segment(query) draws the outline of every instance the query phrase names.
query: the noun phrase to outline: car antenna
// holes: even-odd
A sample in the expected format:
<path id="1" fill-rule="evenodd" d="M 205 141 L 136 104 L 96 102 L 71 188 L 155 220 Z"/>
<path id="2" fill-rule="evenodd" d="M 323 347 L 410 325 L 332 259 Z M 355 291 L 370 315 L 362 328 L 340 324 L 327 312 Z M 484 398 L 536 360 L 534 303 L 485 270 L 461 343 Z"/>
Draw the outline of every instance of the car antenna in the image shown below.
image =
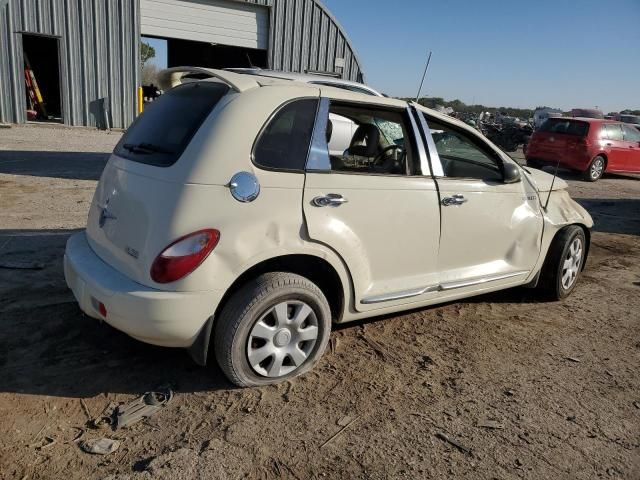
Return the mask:
<path id="1" fill-rule="evenodd" d="M 547 211 L 548 203 L 549 205 L 550 198 L 558 172 L 560 163 L 560 162 L 559 158 L 558 160 L 555 167 L 554 174 L 548 194 L 547 199 L 544 206 L 544 210 Z"/>
<path id="2" fill-rule="evenodd" d="M 429 66 L 432 55 L 432 51 L 430 51 L 428 57 L 425 68 L 419 88 L 418 92 L 416 96 L 415 102 L 418 103 L 418 102 L 423 86 Z"/>

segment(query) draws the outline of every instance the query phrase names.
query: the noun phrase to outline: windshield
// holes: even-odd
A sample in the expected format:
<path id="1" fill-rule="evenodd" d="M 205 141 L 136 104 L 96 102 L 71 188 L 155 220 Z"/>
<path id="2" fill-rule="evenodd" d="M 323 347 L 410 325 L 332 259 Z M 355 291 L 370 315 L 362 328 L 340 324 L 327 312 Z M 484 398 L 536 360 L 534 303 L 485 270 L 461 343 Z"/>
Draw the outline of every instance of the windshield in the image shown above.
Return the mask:
<path id="1" fill-rule="evenodd" d="M 540 130 L 544 132 L 563 134 L 578 136 L 585 137 L 589 130 L 589 124 L 585 122 L 562 118 L 550 118 L 545 121 Z"/>
<path id="2" fill-rule="evenodd" d="M 229 90 L 229 86 L 216 82 L 195 82 L 182 85 L 170 90 L 145 108 L 144 113 L 138 117 L 126 132 L 114 150 L 115 155 L 137 162 L 162 167 L 171 166 L 177 161 L 203 122 L 218 102 Z"/>

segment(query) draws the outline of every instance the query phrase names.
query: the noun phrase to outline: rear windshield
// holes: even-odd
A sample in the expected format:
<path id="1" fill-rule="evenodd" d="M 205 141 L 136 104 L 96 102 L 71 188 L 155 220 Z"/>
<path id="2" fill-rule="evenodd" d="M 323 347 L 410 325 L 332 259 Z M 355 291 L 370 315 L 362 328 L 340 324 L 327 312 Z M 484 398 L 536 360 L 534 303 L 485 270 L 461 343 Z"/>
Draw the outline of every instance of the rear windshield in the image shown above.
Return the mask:
<path id="1" fill-rule="evenodd" d="M 586 136 L 589 130 L 589 124 L 585 122 L 561 118 L 550 118 L 545 121 L 540 130 L 543 131 L 553 133 L 573 135 L 582 137 Z"/>
<path id="2" fill-rule="evenodd" d="M 115 154 L 133 161 L 161 167 L 167 167 L 173 165 L 181 155 L 198 129 L 215 106 L 229 90 L 229 86 L 215 82 L 195 82 L 179 86 L 170 90 L 145 108 L 145 112 L 134 121 L 115 148 Z"/>

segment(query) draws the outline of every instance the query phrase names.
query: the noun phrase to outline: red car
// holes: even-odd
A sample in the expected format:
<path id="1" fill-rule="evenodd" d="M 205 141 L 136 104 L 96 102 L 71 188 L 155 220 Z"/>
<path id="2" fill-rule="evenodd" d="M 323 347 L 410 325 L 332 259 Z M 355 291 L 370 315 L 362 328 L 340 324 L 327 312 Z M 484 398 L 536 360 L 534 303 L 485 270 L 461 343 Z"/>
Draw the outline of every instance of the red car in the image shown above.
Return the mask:
<path id="1" fill-rule="evenodd" d="M 543 165 L 555 165 L 558 161 L 562 167 L 583 172 L 584 178 L 589 181 L 597 181 L 606 172 L 640 173 L 640 131 L 630 125 L 615 121 L 589 118 L 569 118 L 549 118 L 532 136 L 526 150 L 527 165 L 540 169 Z"/>

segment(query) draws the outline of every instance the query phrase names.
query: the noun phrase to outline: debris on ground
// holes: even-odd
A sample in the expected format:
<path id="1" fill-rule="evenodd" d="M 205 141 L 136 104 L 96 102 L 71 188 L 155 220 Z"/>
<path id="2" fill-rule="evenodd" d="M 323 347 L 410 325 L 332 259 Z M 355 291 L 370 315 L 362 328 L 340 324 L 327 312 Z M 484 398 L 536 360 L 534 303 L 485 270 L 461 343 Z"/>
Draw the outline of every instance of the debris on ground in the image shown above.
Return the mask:
<path id="1" fill-rule="evenodd" d="M 482 419 L 478 421 L 477 426 L 482 428 L 493 429 L 504 429 L 504 425 L 498 421 L 490 419 Z"/>
<path id="2" fill-rule="evenodd" d="M 106 455 L 114 452 L 119 449 L 120 443 L 118 440 L 114 440 L 106 438 L 102 438 L 100 439 L 96 439 L 84 441 L 80 444 L 80 448 L 84 451 L 88 453 L 100 455 Z"/>
<path id="3" fill-rule="evenodd" d="M 127 404 L 118 406 L 116 412 L 116 419 L 115 428 L 118 429 L 130 426 L 144 419 L 152 416 L 167 405 L 173 397 L 173 391 L 169 388 L 163 388 L 158 391 L 152 392 L 148 392 Z"/>
<path id="4" fill-rule="evenodd" d="M 576 363 L 581 363 L 581 362 L 578 358 L 572 357 L 565 357 L 566 360 Z"/>
<path id="5" fill-rule="evenodd" d="M 42 441 L 28 446 L 33 447 L 34 447 L 38 450 L 43 450 L 48 448 L 56 444 L 57 440 L 53 437 L 45 436 Z"/>
<path id="6" fill-rule="evenodd" d="M 472 452 L 470 448 L 464 446 L 456 440 L 451 438 L 445 434 L 441 432 L 437 432 L 435 436 L 440 439 L 449 444 L 453 446 L 463 453 L 468 455 L 472 455 Z"/>
<path id="7" fill-rule="evenodd" d="M 92 421 L 93 418 L 84 400 L 84 399 L 81 398 L 80 401 L 81 406 L 84 412 L 87 417 L 88 421 Z"/>
<path id="8" fill-rule="evenodd" d="M 358 417 L 357 417 L 347 423 L 342 428 L 323 443 L 320 448 L 323 448 L 335 439 L 355 423 L 358 419 Z"/>

